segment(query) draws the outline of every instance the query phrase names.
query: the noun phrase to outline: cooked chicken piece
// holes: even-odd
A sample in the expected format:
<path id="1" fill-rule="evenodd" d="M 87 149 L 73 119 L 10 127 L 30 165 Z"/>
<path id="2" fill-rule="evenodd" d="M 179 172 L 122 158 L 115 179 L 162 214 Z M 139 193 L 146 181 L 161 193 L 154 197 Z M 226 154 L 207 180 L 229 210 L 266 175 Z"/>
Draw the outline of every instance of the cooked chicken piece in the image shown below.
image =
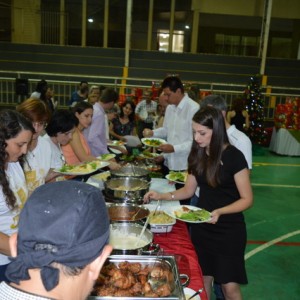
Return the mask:
<path id="1" fill-rule="evenodd" d="M 143 274 L 139 275 L 138 274 L 138 279 L 141 284 L 144 285 L 147 281 L 147 276 Z"/>
<path id="2" fill-rule="evenodd" d="M 149 273 L 151 269 L 152 268 L 148 266 L 150 265 L 147 265 L 137 273 L 140 275 L 146 275 L 146 277 Z"/>
<path id="3" fill-rule="evenodd" d="M 142 290 L 143 294 L 148 294 L 146 293 L 152 292 L 152 290 L 151 286 L 149 282 L 147 282 L 143 285 Z"/>
<path id="4" fill-rule="evenodd" d="M 158 297 L 166 297 L 170 295 L 171 293 L 171 289 L 170 285 L 166 283 L 166 284 L 161 285 L 156 288 L 155 293 L 156 293 L 160 296 Z"/>
<path id="5" fill-rule="evenodd" d="M 115 292 L 114 296 L 117 297 L 128 297 L 135 296 L 131 293 L 130 289 L 119 289 Z"/>
<path id="6" fill-rule="evenodd" d="M 136 280 L 134 276 L 130 271 L 122 270 L 117 270 L 112 277 L 112 281 L 114 286 L 123 289 L 127 289 L 133 286 L 136 282 Z"/>
<path id="7" fill-rule="evenodd" d="M 152 291 L 145 293 L 144 297 L 145 296 L 146 297 L 153 298 L 157 298 L 158 296 L 158 294 Z"/>
<path id="8" fill-rule="evenodd" d="M 116 290 L 116 288 L 112 286 L 99 286 L 101 287 L 96 287 L 95 289 L 97 296 L 113 296 L 115 294 Z"/>
<path id="9" fill-rule="evenodd" d="M 160 278 L 164 275 L 164 271 L 161 266 L 154 266 L 150 273 L 150 276 L 154 278 Z"/>
<path id="10" fill-rule="evenodd" d="M 141 282 L 136 282 L 131 288 L 132 295 L 136 295 L 137 296 L 142 294 L 142 286 Z"/>

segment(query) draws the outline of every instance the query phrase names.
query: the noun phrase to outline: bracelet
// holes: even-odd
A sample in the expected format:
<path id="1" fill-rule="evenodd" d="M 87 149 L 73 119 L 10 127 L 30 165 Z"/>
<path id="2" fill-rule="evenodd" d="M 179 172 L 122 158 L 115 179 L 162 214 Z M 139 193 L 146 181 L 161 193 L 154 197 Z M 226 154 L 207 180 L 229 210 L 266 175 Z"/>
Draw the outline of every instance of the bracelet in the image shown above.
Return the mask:
<path id="1" fill-rule="evenodd" d="M 176 199 L 175 198 L 175 195 L 171 192 L 170 191 L 171 199 L 172 200 Z"/>

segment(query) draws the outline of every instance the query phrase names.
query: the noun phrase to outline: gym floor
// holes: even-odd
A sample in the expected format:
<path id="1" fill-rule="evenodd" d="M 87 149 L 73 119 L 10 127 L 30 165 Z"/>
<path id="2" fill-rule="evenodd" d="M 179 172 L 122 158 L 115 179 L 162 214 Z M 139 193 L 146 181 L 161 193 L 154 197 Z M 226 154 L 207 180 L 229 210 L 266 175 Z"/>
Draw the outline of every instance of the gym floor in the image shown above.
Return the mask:
<path id="1" fill-rule="evenodd" d="M 245 256 L 249 284 L 241 287 L 244 300 L 248 300 L 267 299 L 286 300 L 300 299 L 300 157 L 294 157 L 282 156 L 272 153 L 266 148 L 260 148 L 253 156 L 253 168 L 251 174 L 251 180 L 254 196 L 254 206 L 244 213 L 245 215 L 248 233 L 248 241 Z"/>

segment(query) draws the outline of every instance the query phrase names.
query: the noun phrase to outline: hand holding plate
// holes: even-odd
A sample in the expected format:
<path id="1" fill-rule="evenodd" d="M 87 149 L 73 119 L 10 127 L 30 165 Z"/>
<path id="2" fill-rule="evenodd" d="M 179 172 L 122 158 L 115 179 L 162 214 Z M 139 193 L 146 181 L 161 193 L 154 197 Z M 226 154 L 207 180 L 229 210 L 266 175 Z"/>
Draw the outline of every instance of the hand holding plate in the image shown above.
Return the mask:
<path id="1" fill-rule="evenodd" d="M 157 149 L 165 153 L 172 153 L 174 152 L 174 148 L 173 145 L 169 144 L 163 144 L 161 145 L 157 148 Z"/>

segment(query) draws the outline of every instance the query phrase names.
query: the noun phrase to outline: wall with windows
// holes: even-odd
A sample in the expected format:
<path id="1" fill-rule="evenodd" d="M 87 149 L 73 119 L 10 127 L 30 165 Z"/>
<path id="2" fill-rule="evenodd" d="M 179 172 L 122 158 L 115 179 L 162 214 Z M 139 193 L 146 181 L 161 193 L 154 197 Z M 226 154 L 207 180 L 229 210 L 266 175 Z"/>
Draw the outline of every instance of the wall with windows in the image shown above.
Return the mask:
<path id="1" fill-rule="evenodd" d="M 41 42 L 41 23 L 40 4 L 40 0 L 14 0 L 11 13 L 12 15 L 11 22 L 12 20 L 11 41 L 14 42 L 32 44 Z"/>
<path id="2" fill-rule="evenodd" d="M 196 11 L 199 15 L 198 40 L 196 52 L 228 55 L 257 56 L 261 31 L 264 0 L 175 0 L 174 30 L 182 32 L 179 44 L 173 47 L 174 51 L 191 52 L 193 18 Z M 82 42 L 82 0 L 64 0 L 65 10 L 61 13 L 60 8 L 61 0 L 1 0 L 0 5 L 0 41 L 6 41 L 20 43 L 30 43 L 59 44 L 60 17 L 63 13 L 65 22 L 64 45 L 81 46 Z M 300 25 L 300 0 L 274 0 L 273 5 L 267 57 L 299 59 Z M 131 35 L 131 49 L 140 50 L 147 50 L 149 19 L 149 6 L 150 0 L 133 0 Z M 108 47 L 119 48 L 125 48 L 125 36 L 127 0 L 109 0 Z M 105 1 L 93 0 L 87 0 L 86 41 L 86 47 L 103 47 Z M 151 34 L 151 50 L 161 50 L 159 31 L 170 31 L 171 7 L 171 0 L 153 0 L 153 26 Z M 165 49 L 169 48 L 165 45 Z"/>

